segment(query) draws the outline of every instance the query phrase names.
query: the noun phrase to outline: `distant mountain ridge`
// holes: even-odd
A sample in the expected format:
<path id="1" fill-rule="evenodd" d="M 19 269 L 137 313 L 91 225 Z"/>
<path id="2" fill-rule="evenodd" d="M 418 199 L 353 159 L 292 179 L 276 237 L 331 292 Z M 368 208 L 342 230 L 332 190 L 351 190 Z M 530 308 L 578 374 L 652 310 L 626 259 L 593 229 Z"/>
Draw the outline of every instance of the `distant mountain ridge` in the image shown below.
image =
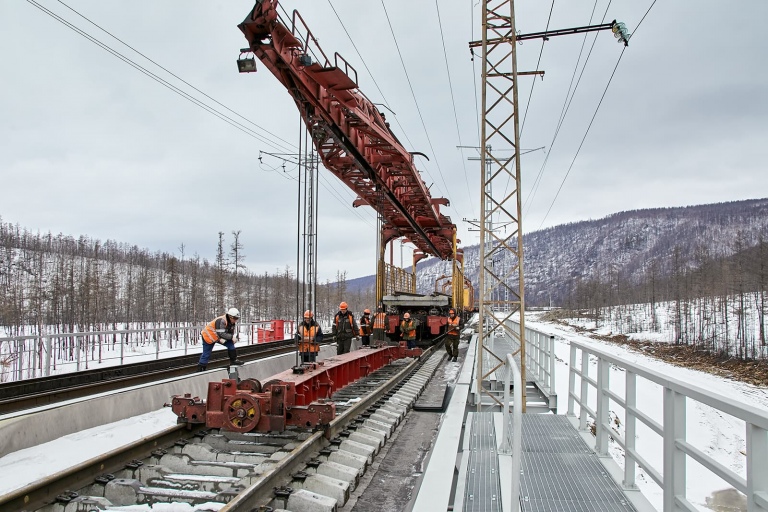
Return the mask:
<path id="1" fill-rule="evenodd" d="M 620 212 L 600 219 L 574 222 L 524 234 L 524 267 L 526 287 L 526 305 L 557 304 L 568 296 L 578 282 L 598 276 L 616 275 L 628 283 L 638 283 L 647 278 L 647 272 L 654 272 L 659 278 L 668 277 L 675 270 L 695 268 L 698 261 L 714 257 L 728 257 L 768 240 L 768 198 L 681 207 L 644 209 Z M 433 291 L 436 278 L 450 271 L 450 263 L 430 258 L 417 264 L 417 287 L 420 294 Z M 466 275 L 477 288 L 479 265 L 479 245 L 464 247 Z M 347 280 L 348 289 L 367 289 L 375 284 L 375 275 Z M 513 264 L 506 256 L 495 263 L 502 266 Z"/>

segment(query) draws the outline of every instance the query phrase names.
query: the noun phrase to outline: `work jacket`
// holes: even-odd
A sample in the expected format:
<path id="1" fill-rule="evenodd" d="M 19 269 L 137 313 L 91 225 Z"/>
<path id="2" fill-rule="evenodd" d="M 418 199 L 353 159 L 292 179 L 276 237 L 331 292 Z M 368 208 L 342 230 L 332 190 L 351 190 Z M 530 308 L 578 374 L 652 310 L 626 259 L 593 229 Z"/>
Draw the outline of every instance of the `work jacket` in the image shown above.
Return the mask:
<path id="1" fill-rule="evenodd" d="M 299 342 L 299 352 L 319 352 L 319 344 L 323 338 L 322 329 L 313 318 L 308 325 L 305 321 L 301 323 L 299 333 L 300 337 Z"/>
<path id="2" fill-rule="evenodd" d="M 416 329 L 417 325 L 414 319 L 413 318 L 405 320 L 405 319 L 401 322 L 400 327 L 402 334 L 402 340 L 414 340 L 416 337 Z"/>
<path id="3" fill-rule="evenodd" d="M 449 316 L 447 320 L 447 329 L 446 334 L 449 335 L 458 336 L 462 327 L 461 318 L 457 315 L 452 318 Z"/>
<path id="4" fill-rule="evenodd" d="M 364 314 L 360 319 L 359 326 L 359 334 L 362 336 L 369 336 L 372 332 L 372 327 L 370 317 Z"/>
<path id="5" fill-rule="evenodd" d="M 201 336 L 206 343 L 211 344 L 218 342 L 221 340 L 235 340 L 234 331 L 235 333 L 235 324 L 228 324 L 225 314 L 216 318 L 206 325 L 201 332 Z"/>
<path id="6" fill-rule="evenodd" d="M 350 338 L 357 335 L 359 331 L 353 315 L 350 311 L 343 313 L 340 311 L 335 315 L 332 333 L 335 336 L 345 338 Z"/>

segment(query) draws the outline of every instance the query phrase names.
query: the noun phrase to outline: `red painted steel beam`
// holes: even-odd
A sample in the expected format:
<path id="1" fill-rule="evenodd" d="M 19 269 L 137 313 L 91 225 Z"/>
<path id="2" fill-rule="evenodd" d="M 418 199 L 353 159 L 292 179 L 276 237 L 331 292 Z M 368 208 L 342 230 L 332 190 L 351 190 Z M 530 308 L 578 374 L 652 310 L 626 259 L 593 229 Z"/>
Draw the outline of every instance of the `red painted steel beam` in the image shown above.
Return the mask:
<path id="1" fill-rule="evenodd" d="M 335 392 L 397 359 L 418 356 L 423 352 L 419 349 L 407 349 L 404 342 L 399 345 L 360 350 L 326 359 L 320 362 L 308 364 L 274 375 L 263 383 L 250 379 L 240 381 L 229 379 L 209 383 L 206 401 L 188 394 L 173 396 L 171 402 L 172 411 L 179 417 L 179 421 L 191 424 L 205 423 L 207 427 L 240 432 L 265 431 L 281 431 L 290 426 L 314 428 L 329 424 L 335 417 L 335 404 L 330 399 Z"/>
<path id="2" fill-rule="evenodd" d="M 448 199 L 432 197 L 413 161 L 413 156 L 405 149 L 391 130 L 385 116 L 358 90 L 356 70 L 337 53 L 329 60 L 297 11 L 293 12 L 290 29 L 277 13 L 278 0 L 262 0 L 256 4 L 249 16 L 239 25 L 249 44 L 249 49 L 275 76 L 292 96 L 308 129 L 324 166 L 359 196 L 354 205 L 368 204 L 385 219 L 384 228 L 408 239 L 425 253 L 445 259 L 452 257 L 454 225 L 449 217 L 440 213 L 440 205 L 448 205 Z"/>

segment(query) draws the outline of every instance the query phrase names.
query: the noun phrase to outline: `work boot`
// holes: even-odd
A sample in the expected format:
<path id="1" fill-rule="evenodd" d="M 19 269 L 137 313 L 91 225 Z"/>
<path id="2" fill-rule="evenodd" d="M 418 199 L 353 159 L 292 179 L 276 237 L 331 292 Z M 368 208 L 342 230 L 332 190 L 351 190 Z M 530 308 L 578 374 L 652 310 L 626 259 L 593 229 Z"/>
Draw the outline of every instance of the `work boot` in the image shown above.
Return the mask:
<path id="1" fill-rule="evenodd" d="M 197 368 L 198 373 L 199 372 L 206 371 L 207 369 L 207 365 L 199 364 Z"/>
<path id="2" fill-rule="evenodd" d="M 452 360 L 453 362 L 457 362 L 457 356 L 454 356 Z"/>
<path id="3" fill-rule="evenodd" d="M 241 360 L 237 359 L 236 350 L 229 350 L 228 353 L 231 365 L 241 365 L 245 364 Z"/>

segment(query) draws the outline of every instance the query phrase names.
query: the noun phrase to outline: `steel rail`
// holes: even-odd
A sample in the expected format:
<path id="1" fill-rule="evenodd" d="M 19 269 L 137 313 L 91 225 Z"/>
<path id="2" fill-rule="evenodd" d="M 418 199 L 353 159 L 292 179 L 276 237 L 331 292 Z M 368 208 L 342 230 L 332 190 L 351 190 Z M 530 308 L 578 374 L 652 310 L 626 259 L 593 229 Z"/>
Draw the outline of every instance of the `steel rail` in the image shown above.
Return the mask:
<path id="1" fill-rule="evenodd" d="M 15 382 L 0 384 L 0 415 L 52 404 L 95 394 L 180 376 L 189 375 L 197 365 L 199 354 L 192 354 L 113 367 Z M 246 362 L 289 353 L 296 350 L 294 339 L 248 346 L 238 348 L 240 358 Z M 222 368 L 227 366 L 228 360 L 224 351 L 213 352 L 214 356 L 209 364 L 209 368 Z"/>
<path id="2" fill-rule="evenodd" d="M 55 501 L 58 496 L 67 492 L 71 489 L 79 489 L 93 482 L 95 476 L 111 473 L 125 467 L 126 463 L 133 460 L 148 458 L 154 450 L 174 444 L 177 440 L 193 437 L 197 431 L 204 430 L 203 424 L 189 430 L 185 424 L 180 424 L 165 429 L 155 434 L 81 463 L 68 469 L 47 477 L 17 490 L 0 497 L 0 510 L 9 510 L 22 511 L 35 510 Z"/>
<path id="3" fill-rule="evenodd" d="M 310 454 L 323 448 L 329 444 L 329 440 L 337 436 L 358 415 L 366 410 L 388 392 L 420 366 L 434 350 L 435 345 L 424 351 L 421 357 L 404 366 L 402 370 L 393 376 L 375 392 L 370 394 L 332 421 L 324 431 L 319 431 L 315 433 L 303 443 L 295 448 L 288 457 L 283 458 L 275 465 L 275 469 L 261 478 L 230 501 L 218 512 L 250 512 L 268 504 L 274 497 L 274 488 L 290 478 L 307 460 Z"/>

